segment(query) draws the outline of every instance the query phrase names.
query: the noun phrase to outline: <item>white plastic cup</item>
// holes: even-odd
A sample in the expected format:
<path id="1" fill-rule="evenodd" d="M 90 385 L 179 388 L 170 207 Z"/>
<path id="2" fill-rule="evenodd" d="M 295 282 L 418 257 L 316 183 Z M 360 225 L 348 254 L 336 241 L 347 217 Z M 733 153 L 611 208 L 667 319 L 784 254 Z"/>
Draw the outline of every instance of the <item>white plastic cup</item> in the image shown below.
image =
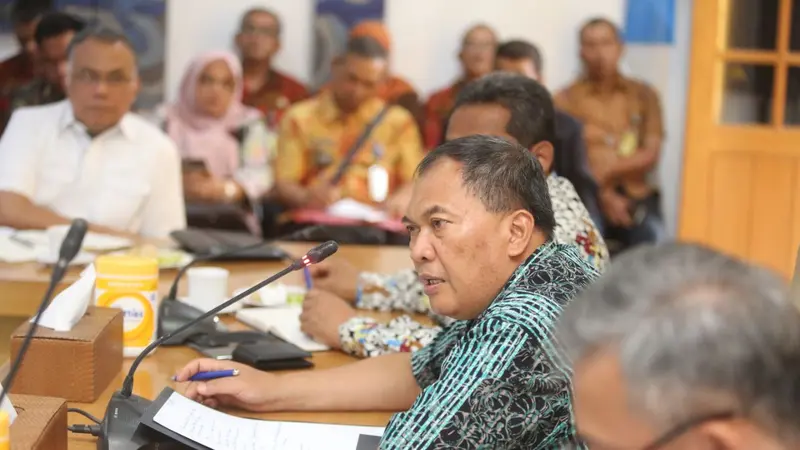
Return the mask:
<path id="1" fill-rule="evenodd" d="M 188 286 L 188 295 L 183 301 L 188 304 L 205 312 L 212 309 L 228 299 L 228 293 L 229 271 L 223 268 L 217 267 L 198 267 L 187 270 Z M 232 307 L 223 312 L 231 312 L 236 310 Z"/>

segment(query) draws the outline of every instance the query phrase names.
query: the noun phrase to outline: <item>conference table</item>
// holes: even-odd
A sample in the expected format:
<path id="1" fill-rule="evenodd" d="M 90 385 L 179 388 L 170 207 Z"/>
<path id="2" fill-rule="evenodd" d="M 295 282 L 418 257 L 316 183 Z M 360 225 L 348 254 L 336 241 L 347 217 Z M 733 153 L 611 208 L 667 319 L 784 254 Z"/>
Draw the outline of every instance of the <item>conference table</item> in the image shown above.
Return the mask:
<path id="1" fill-rule="evenodd" d="M 49 268 L 33 263 L 0 264 L 0 290 L 3 294 L 0 304 L 0 316 L 30 316 L 35 310 L 45 290 L 50 273 Z M 170 380 L 176 371 L 191 360 L 201 355 L 188 347 L 162 347 L 144 361 L 137 372 L 134 389 L 135 394 L 152 400 L 167 386 L 182 392 L 182 387 Z M 329 260 L 334 263 L 345 259 L 360 269 L 386 272 L 411 267 L 408 249 L 404 247 L 344 246 Z M 228 411 L 237 415 L 272 420 L 294 421 L 373 426 L 384 426 L 392 415 L 391 411 L 358 412 L 284 413 L 253 414 L 240 411 Z M 265 262 L 220 262 L 207 264 L 227 268 L 231 273 L 229 286 L 231 291 L 252 285 L 266 278 L 284 267 L 285 263 Z M 114 391 L 118 390 L 132 360 L 125 359 L 122 371 L 96 402 L 90 404 L 70 403 L 69 407 L 77 407 L 102 418 L 107 403 Z M 355 362 L 355 358 L 333 351 L 315 352 L 311 359 L 315 367 L 305 370 L 321 370 Z M 95 449 L 95 439 L 91 436 L 69 435 L 69 450 Z M 301 256 L 314 244 L 304 243 L 281 243 L 280 246 L 293 256 Z M 159 290 L 165 295 L 176 274 L 176 270 L 161 270 Z M 296 272 L 287 276 L 283 281 L 288 284 L 303 285 L 302 273 Z M 60 287 L 64 288 L 79 277 L 80 269 L 73 269 L 69 273 Z M 83 424 L 89 422 L 84 417 L 70 413 L 69 424 Z M 248 328 L 229 317 L 222 320 L 232 329 Z M 396 315 L 389 313 L 367 312 L 378 320 L 388 320 Z M 186 287 L 183 279 L 178 293 L 185 292 Z"/>

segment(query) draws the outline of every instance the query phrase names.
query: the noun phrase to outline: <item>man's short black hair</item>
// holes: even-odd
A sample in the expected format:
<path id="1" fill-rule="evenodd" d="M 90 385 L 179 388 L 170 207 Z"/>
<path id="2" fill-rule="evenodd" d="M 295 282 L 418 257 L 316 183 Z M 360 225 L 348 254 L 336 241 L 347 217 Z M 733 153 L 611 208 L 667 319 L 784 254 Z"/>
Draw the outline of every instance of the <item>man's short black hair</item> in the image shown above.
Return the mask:
<path id="1" fill-rule="evenodd" d="M 370 59 L 388 59 L 388 51 L 375 39 L 368 36 L 360 36 L 348 39 L 346 50 L 346 54 L 349 54 Z"/>
<path id="2" fill-rule="evenodd" d="M 606 26 L 610 28 L 618 41 L 622 43 L 622 34 L 618 26 L 614 22 L 607 18 L 603 17 L 596 17 L 590 19 L 584 23 L 584 25 L 580 28 L 579 35 L 582 40 L 584 34 L 587 29 L 593 27 L 600 25 Z"/>
<path id="3" fill-rule="evenodd" d="M 90 39 L 110 44 L 121 43 L 127 47 L 133 53 L 135 60 L 137 57 L 136 50 L 131 42 L 124 33 L 102 25 L 97 24 L 86 27 L 73 38 L 68 48 L 68 54 L 71 59 L 75 47 Z"/>
<path id="4" fill-rule="evenodd" d="M 462 106 L 480 104 L 497 104 L 509 111 L 511 117 L 506 127 L 506 132 L 515 139 L 522 146 L 528 149 L 541 142 L 554 142 L 556 137 L 555 128 L 555 112 L 552 98 L 548 90 L 536 81 L 521 75 L 497 72 L 485 76 L 466 85 L 461 91 L 457 97 L 453 111 Z"/>
<path id="5" fill-rule="evenodd" d="M 520 209 L 524 209 L 531 213 L 534 218 L 536 227 L 543 231 L 548 238 L 552 239 L 556 223 L 544 171 L 536 157 L 527 149 L 518 144 L 498 137 L 482 135 L 472 135 L 448 141 L 427 154 L 416 168 L 416 176 L 422 176 L 439 160 L 447 158 L 462 164 L 461 171 L 462 181 L 467 190 L 480 199 L 487 211 L 494 213 L 508 213 Z"/>
<path id="6" fill-rule="evenodd" d="M 31 22 L 53 9 L 53 0 L 16 0 L 12 6 L 11 11 L 11 21 L 15 24 L 22 24 Z"/>
<path id="7" fill-rule="evenodd" d="M 534 67 L 536 71 L 541 73 L 543 70 L 543 59 L 539 48 L 530 42 L 522 40 L 512 40 L 501 43 L 497 48 L 495 58 L 503 58 L 512 60 L 529 59 L 533 62 Z"/>
<path id="8" fill-rule="evenodd" d="M 255 7 L 247 10 L 242 16 L 240 24 L 240 31 L 244 29 L 247 21 L 251 15 L 258 14 L 264 14 L 268 15 L 273 18 L 276 23 L 276 35 L 279 36 L 282 30 L 282 23 L 280 18 L 277 13 L 270 9 L 262 7 Z"/>
<path id="9" fill-rule="evenodd" d="M 35 40 L 37 45 L 41 45 L 44 40 L 60 36 L 68 32 L 73 32 L 78 33 L 84 29 L 86 25 L 83 21 L 69 14 L 58 12 L 51 12 L 44 15 L 38 24 L 35 31 Z"/>

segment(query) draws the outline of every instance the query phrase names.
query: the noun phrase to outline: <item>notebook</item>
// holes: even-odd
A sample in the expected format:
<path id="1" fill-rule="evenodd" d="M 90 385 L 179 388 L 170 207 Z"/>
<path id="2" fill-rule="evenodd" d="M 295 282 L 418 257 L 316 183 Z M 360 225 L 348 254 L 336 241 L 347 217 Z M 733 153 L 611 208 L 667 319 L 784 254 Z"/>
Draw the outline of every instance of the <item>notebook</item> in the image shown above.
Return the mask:
<path id="1" fill-rule="evenodd" d="M 302 310 L 300 306 L 283 306 L 242 309 L 236 313 L 236 319 L 258 330 L 276 335 L 282 339 L 293 344 L 306 351 L 310 352 L 327 351 L 329 347 L 316 341 L 301 331 L 299 317 Z"/>

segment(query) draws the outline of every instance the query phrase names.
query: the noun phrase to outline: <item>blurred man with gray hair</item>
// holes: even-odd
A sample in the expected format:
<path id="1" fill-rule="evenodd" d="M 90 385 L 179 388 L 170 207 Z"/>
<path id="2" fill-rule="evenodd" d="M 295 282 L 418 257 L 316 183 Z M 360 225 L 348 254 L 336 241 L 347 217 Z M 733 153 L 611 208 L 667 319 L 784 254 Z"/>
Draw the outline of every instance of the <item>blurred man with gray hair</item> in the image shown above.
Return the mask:
<path id="1" fill-rule="evenodd" d="M 768 272 L 702 247 L 674 243 L 638 248 L 620 256 L 601 279 L 568 306 L 561 319 L 558 332 L 574 367 L 574 408 L 579 436 L 592 450 L 769 449 L 797 448 L 800 443 L 800 422 L 796 419 L 800 408 L 800 313 L 788 300 L 785 284 Z"/>

